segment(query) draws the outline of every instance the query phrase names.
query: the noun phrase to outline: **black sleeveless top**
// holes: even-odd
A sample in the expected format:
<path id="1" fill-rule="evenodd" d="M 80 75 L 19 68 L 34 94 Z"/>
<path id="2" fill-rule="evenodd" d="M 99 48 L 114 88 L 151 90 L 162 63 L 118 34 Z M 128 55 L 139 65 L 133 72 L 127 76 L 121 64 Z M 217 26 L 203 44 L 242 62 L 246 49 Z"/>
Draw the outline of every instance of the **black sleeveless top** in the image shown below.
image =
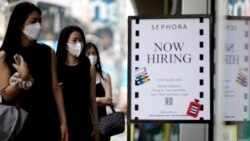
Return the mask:
<path id="1" fill-rule="evenodd" d="M 53 118 L 57 117 L 57 113 L 56 106 L 52 89 L 51 63 L 51 48 L 48 46 L 44 44 L 39 44 L 35 43 L 32 47 L 19 47 L 18 52 L 18 54 L 22 55 L 28 66 L 29 70 L 30 73 L 34 80 L 34 83 L 30 90 L 24 91 L 26 90 L 21 90 L 19 95 L 18 96 L 18 100 L 20 107 L 21 107 L 28 112 L 30 117 L 40 118 L 44 119 L 45 118 Z"/>
<path id="2" fill-rule="evenodd" d="M 59 83 L 62 83 L 62 89 L 65 103 L 65 107 L 68 114 L 73 116 L 75 112 L 83 114 L 84 111 L 84 113 L 88 113 L 90 105 L 90 67 L 85 65 L 85 63 L 79 63 L 78 65 L 74 66 L 63 65 L 58 68 L 58 73 Z"/>

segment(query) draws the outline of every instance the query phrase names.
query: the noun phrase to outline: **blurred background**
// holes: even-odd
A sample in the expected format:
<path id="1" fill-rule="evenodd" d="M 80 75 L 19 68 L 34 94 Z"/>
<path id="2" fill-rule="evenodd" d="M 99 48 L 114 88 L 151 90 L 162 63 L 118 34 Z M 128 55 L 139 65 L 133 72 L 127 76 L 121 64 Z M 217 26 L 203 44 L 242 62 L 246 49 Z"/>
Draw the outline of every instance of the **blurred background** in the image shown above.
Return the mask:
<path id="1" fill-rule="evenodd" d="M 117 110 L 121 110 L 126 112 L 127 96 L 127 23 L 127 19 L 128 7 L 131 6 L 130 1 L 116 0 L 0 0 L 0 45 L 1 45 L 12 10 L 16 4 L 24 1 L 28 1 L 36 4 L 42 11 L 42 31 L 39 38 L 39 42 L 45 43 L 51 46 L 55 51 L 56 49 L 58 36 L 61 29 L 68 25 L 77 25 L 83 29 L 87 40 L 93 41 L 98 47 L 100 52 L 103 70 L 111 74 L 112 84 L 113 100 Z M 124 134 L 120 134 L 119 141 L 126 140 L 126 130 Z M 117 140 L 114 136 L 112 140 Z"/>

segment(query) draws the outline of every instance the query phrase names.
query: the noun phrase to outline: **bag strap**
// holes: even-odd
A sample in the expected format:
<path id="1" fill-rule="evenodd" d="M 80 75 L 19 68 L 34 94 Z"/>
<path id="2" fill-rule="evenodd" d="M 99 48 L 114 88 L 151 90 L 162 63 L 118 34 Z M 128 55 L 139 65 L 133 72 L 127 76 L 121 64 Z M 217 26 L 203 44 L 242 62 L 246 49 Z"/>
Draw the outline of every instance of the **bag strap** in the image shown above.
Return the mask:
<path id="1" fill-rule="evenodd" d="M 115 113 L 116 112 L 114 108 L 114 104 L 113 103 L 109 105 L 113 113 Z"/>

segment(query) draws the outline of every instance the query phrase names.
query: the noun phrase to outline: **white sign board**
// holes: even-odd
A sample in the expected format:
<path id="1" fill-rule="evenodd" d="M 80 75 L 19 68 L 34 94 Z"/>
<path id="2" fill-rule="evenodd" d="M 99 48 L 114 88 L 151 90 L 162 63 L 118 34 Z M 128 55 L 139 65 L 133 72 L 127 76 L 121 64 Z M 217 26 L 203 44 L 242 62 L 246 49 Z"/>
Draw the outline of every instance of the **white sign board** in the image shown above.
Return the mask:
<path id="1" fill-rule="evenodd" d="M 249 59 L 250 37 L 250 31 L 249 33 L 250 26 L 250 22 L 248 18 L 248 20 L 240 19 L 228 19 L 226 23 L 226 28 L 225 59 L 226 74 L 225 79 L 225 92 L 224 96 L 225 100 L 225 111 L 224 115 L 225 121 L 249 121 L 249 64 Z"/>
<path id="2" fill-rule="evenodd" d="M 211 61 L 210 28 L 210 17 L 177 17 L 153 18 L 142 18 L 134 16 L 128 18 L 129 30 L 129 65 L 129 88 L 130 120 L 153 120 L 176 121 L 192 121 L 203 122 L 211 120 L 211 81 L 212 76 L 211 73 Z"/>

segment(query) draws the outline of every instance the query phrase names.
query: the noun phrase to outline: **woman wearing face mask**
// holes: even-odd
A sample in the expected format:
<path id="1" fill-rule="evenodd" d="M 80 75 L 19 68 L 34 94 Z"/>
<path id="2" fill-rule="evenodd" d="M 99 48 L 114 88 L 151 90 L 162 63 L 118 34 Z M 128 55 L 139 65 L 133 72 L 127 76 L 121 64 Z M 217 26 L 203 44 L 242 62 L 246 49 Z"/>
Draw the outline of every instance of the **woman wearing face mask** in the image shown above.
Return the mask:
<path id="1" fill-rule="evenodd" d="M 106 110 L 106 106 L 112 104 L 112 93 L 111 80 L 110 75 L 106 72 L 103 71 L 101 66 L 99 53 L 97 48 L 93 43 L 89 42 L 84 49 L 84 52 L 85 54 L 89 59 L 92 66 L 95 66 L 96 72 L 96 100 L 98 108 L 98 118 L 99 118 L 107 114 Z M 110 141 L 110 137 L 105 137 L 100 134 L 100 141 Z"/>
<path id="2" fill-rule="evenodd" d="M 3 99 L 6 104 L 16 104 L 28 112 L 28 116 L 25 122 L 22 130 L 14 139 L 14 141 L 67 141 L 68 137 L 68 132 L 62 93 L 60 88 L 58 85 L 56 65 L 56 56 L 54 51 L 48 46 L 44 44 L 39 44 L 37 41 L 41 28 L 41 10 L 32 3 L 24 2 L 15 6 L 11 15 L 4 40 L 2 45 L 1 50 L 5 52 L 4 58 L 4 62 L 1 66 L 0 81 L 1 79 L 0 88 L 5 88 Z"/>
<path id="3" fill-rule="evenodd" d="M 58 67 L 58 74 L 59 82 L 61 86 L 63 92 L 69 132 L 69 141 L 92 141 L 93 136 L 94 141 L 98 141 L 99 136 L 97 111 L 97 107 L 95 99 L 95 71 L 94 67 L 90 65 L 88 58 L 82 53 L 83 47 L 86 46 L 85 36 L 83 32 L 79 27 L 75 26 L 67 26 L 61 30 L 59 38 L 56 55 L 57 55 Z"/>

